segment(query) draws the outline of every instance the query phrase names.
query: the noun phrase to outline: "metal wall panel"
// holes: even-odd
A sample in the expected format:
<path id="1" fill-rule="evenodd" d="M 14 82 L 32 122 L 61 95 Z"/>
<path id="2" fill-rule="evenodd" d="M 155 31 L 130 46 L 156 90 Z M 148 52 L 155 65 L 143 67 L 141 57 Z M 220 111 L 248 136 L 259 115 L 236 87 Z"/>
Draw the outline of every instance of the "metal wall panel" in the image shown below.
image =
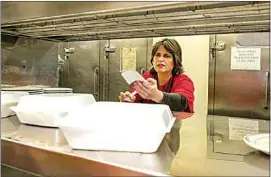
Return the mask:
<path id="1" fill-rule="evenodd" d="M 270 44 L 270 33 L 246 33 L 242 34 L 238 34 L 236 37 L 236 43 L 241 46 L 269 46 Z"/>
<path id="2" fill-rule="evenodd" d="M 151 68 L 150 58 L 152 49 L 153 42 L 153 38 L 143 38 L 139 39 L 113 40 L 88 41 L 82 42 L 67 42 L 58 44 L 58 53 L 61 59 L 64 59 L 64 65 L 60 67 L 59 82 L 59 86 L 64 87 L 69 87 L 73 88 L 74 92 L 87 93 L 94 94 L 94 86 L 95 88 L 95 96 L 96 100 L 107 101 L 119 101 L 118 97 L 120 92 L 129 90 L 131 87 L 125 81 L 121 75 L 120 68 L 121 54 L 121 50 L 123 47 L 136 48 L 137 52 L 136 53 L 137 57 L 136 70 L 141 73 Z M 65 59 L 65 55 L 64 48 L 74 48 L 74 53 L 70 54 L 66 60 Z M 115 52 L 106 52 L 105 47 L 116 47 Z M 96 68 L 96 72 L 94 72 Z"/>
<path id="3" fill-rule="evenodd" d="M 261 71 L 235 70 L 231 70 L 231 47 L 236 46 L 236 38 L 237 34 L 231 34 L 229 35 L 216 35 L 216 42 L 225 42 L 225 49 L 220 51 L 216 50 L 215 53 L 215 62 L 211 58 L 210 63 L 209 77 L 211 78 L 209 83 L 209 114 L 229 116 L 237 117 L 241 117 L 261 119 L 270 119 L 270 114 L 269 109 L 271 108 L 266 108 L 265 105 L 269 105 L 270 99 L 270 78 L 267 78 L 269 71 L 269 66 L 270 62 L 269 51 L 270 49 L 267 47 L 261 47 Z M 214 78 L 214 87 L 211 86 L 212 78 Z M 214 65 L 215 71 L 212 70 Z M 213 102 L 213 105 L 210 104 Z"/>
<path id="4" fill-rule="evenodd" d="M 104 51 L 105 47 L 109 47 L 109 40 L 103 40 L 101 41 L 100 50 L 100 71 L 99 78 L 100 96 L 100 100 L 105 101 L 107 101 L 109 96 L 109 89 L 108 91 L 109 83 L 109 72 L 108 74 L 109 68 L 109 53 Z"/>
<path id="5" fill-rule="evenodd" d="M 2 84 L 21 85 L 44 85 L 55 86 L 58 84 L 57 75 L 57 53 L 58 55 L 57 43 L 47 41 L 23 38 L 19 38 L 15 44 L 10 47 L 6 47 L 5 42 L 6 41 L 2 41 L 1 56 L 1 64 Z"/>
<path id="6" fill-rule="evenodd" d="M 121 91 L 128 91 L 132 87 L 130 86 L 129 86 L 121 75 L 120 69 L 121 61 L 121 50 L 123 47 L 130 48 L 136 48 L 136 70 L 140 73 L 141 73 L 146 70 L 147 65 L 146 67 L 147 62 L 149 59 L 149 57 L 147 57 L 148 45 L 148 39 L 144 38 L 140 39 L 134 39 L 114 40 L 110 40 L 110 46 L 112 47 L 116 47 L 116 51 L 114 53 L 110 53 L 109 60 L 108 59 L 109 65 L 109 72 L 108 70 L 109 76 L 109 96 L 108 100 L 112 101 L 116 101 L 120 100 L 118 98 Z"/>
<path id="7" fill-rule="evenodd" d="M 67 67 L 69 63 L 67 62 L 69 61 L 64 61 L 62 65 L 58 65 L 58 86 L 60 87 L 64 87 L 68 85 L 68 80 L 67 82 L 68 76 L 68 69 Z M 61 59 L 65 60 L 64 45 L 66 44 L 62 42 L 59 42 L 58 45 L 58 63 L 60 58 Z"/>
<path id="8" fill-rule="evenodd" d="M 99 92 L 98 84 L 98 80 L 99 62 L 100 52 L 99 54 L 100 46 L 100 41 L 87 41 L 83 42 L 76 42 L 66 43 L 61 47 L 67 48 L 74 48 L 74 53 L 68 55 L 65 52 L 64 58 L 66 54 L 68 57 L 65 61 L 63 72 L 63 85 L 73 88 L 73 92 L 86 93 L 90 93 L 94 95 L 96 100 L 99 100 L 99 94 L 95 94 Z"/>
<path id="9" fill-rule="evenodd" d="M 214 105 L 215 97 L 214 93 L 215 89 L 215 61 L 216 51 L 214 47 L 214 46 L 216 42 L 216 35 L 210 35 L 209 42 L 210 40 L 209 45 L 210 48 L 209 53 L 209 70 L 208 87 L 208 114 L 214 115 Z"/>

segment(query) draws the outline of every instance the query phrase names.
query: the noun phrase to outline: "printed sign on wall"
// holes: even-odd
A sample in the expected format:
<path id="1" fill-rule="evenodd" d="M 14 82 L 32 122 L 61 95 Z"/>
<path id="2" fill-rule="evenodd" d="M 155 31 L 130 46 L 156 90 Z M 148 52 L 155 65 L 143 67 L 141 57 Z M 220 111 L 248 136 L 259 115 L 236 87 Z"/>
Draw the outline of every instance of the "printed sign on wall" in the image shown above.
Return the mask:
<path id="1" fill-rule="evenodd" d="M 121 66 L 120 71 L 135 70 L 136 70 L 136 48 L 125 48 L 125 47 L 121 49 Z"/>
<path id="2" fill-rule="evenodd" d="M 254 48 L 236 47 L 232 47 L 231 50 L 231 69 L 234 70 L 260 70 L 261 68 L 261 48 Z"/>
<path id="3" fill-rule="evenodd" d="M 247 120 L 245 119 L 243 120 L 231 118 L 229 120 L 229 139 L 232 140 L 243 140 L 244 136 L 248 135 L 249 134 L 253 134 L 258 133 L 259 125 L 258 126 L 258 121 L 252 120 Z"/>

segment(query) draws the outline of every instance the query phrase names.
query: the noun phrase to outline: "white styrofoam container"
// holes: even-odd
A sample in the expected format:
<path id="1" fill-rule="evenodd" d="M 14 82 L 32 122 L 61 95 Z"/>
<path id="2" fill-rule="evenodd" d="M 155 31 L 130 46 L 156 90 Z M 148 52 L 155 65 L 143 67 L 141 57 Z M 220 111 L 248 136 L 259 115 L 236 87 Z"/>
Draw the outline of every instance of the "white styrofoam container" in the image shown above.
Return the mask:
<path id="1" fill-rule="evenodd" d="M 13 111 L 10 109 L 10 107 L 18 105 L 17 104 L 17 102 L 13 102 L 7 103 L 8 102 L 4 103 L 1 103 L 1 118 L 3 118 L 7 117 L 11 115 L 14 115 Z"/>
<path id="2" fill-rule="evenodd" d="M 1 91 L 1 118 L 7 117 L 13 115 L 14 115 L 14 112 L 9 108 L 17 105 L 19 100 L 22 96 L 29 95 L 29 93 L 27 92 L 13 92 L 5 91 Z"/>
<path id="3" fill-rule="evenodd" d="M 58 121 L 61 119 L 65 118 L 65 117 L 67 114 L 67 112 L 46 112 L 42 113 L 36 112 L 31 112 L 25 111 L 21 109 L 17 109 L 17 107 L 13 107 L 9 108 L 12 109 L 16 114 L 21 123 L 26 124 L 36 125 L 50 127 L 58 127 Z"/>
<path id="4" fill-rule="evenodd" d="M 24 96 L 29 95 L 29 93 L 28 92 L 18 91 L 19 92 L 11 91 L 1 91 L 1 102 L 18 102 L 21 97 Z"/>
<path id="5" fill-rule="evenodd" d="M 121 151 L 136 152 L 151 153 L 157 151 L 166 133 L 170 132 L 175 120 L 175 119 L 172 115 L 171 111 L 167 105 L 131 103 L 111 102 L 98 102 L 69 113 L 64 120 L 60 122 L 60 127 L 70 146 L 75 149 L 94 150 L 102 150 Z"/>
<path id="6" fill-rule="evenodd" d="M 32 95 L 26 96 L 21 98 L 17 106 L 11 108 L 16 114 L 21 123 L 35 125 L 50 127 L 58 127 L 60 119 L 64 119 L 68 112 L 74 109 L 78 109 L 79 108 L 96 102 L 92 94 L 74 94 L 68 93 L 70 94 L 54 94 L 36 95 Z"/>
<path id="7" fill-rule="evenodd" d="M 54 111 L 61 112 L 66 112 L 76 108 L 82 106 L 96 102 L 95 98 L 92 94 L 74 93 L 56 93 L 54 94 L 48 94 L 32 95 L 26 96 L 20 99 L 18 106 L 21 109 L 29 110 L 30 111 L 35 110 L 35 112 L 50 112 Z"/>

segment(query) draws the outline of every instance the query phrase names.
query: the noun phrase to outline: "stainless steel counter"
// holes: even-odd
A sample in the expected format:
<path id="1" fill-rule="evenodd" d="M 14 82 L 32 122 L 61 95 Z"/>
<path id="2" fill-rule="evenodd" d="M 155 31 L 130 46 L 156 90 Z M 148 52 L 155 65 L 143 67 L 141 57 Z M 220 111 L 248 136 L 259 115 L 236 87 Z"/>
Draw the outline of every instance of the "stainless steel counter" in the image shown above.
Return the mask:
<path id="1" fill-rule="evenodd" d="M 269 168 L 270 156 L 253 149 L 246 145 L 241 138 L 243 133 L 245 133 L 248 129 L 244 130 L 242 124 L 245 127 L 256 125 L 253 130 L 257 130 L 258 133 L 269 133 L 269 121 L 219 116 L 207 116 L 206 120 L 204 116 L 195 115 L 194 116 L 183 121 L 180 133 L 180 142 L 181 146 L 176 156 L 173 161 L 170 172 L 171 175 L 178 176 L 257 176 L 269 176 L 270 170 Z M 236 122 L 236 127 L 240 126 L 240 130 L 233 132 L 233 128 L 230 128 L 229 125 L 237 121 L 242 121 L 237 124 Z M 235 133 L 240 136 L 233 137 L 234 132 Z"/>
<path id="2" fill-rule="evenodd" d="M 192 117 L 182 121 L 182 126 L 180 132 L 180 142 L 181 146 L 176 156 L 172 153 L 166 141 L 163 141 L 157 153 L 149 154 L 120 152 L 92 151 L 73 150 L 69 146 L 65 138 L 60 130 L 56 128 L 48 128 L 26 125 L 21 124 L 16 116 L 1 119 L 1 131 L 2 163 L 16 167 L 34 173 L 46 176 L 100 176 L 118 175 L 131 176 L 145 176 L 149 175 L 160 176 L 170 175 L 175 176 L 199 175 L 218 176 L 269 176 L 269 156 L 254 150 L 249 147 L 241 140 L 231 140 L 229 137 L 229 123 L 230 117 L 208 116 L 193 115 Z M 259 132 L 269 132 L 269 121 L 257 120 L 252 120 L 258 122 Z"/>
<path id="3" fill-rule="evenodd" d="M 1 118 L 2 159 L 2 163 L 24 169 L 24 170 L 47 176 L 70 176 L 74 173 L 66 169 L 69 168 L 73 168 L 78 176 L 99 175 L 107 176 L 112 174 L 119 175 L 134 175 L 138 176 L 147 175 L 164 175 L 168 173 L 174 156 L 166 142 L 164 140 L 156 153 L 150 154 L 104 151 L 91 151 L 75 150 L 71 149 L 60 129 L 56 128 L 48 128 L 21 124 L 17 117 Z M 89 170 L 83 169 L 85 173 L 81 173 L 79 169 L 83 166 L 86 167 L 87 164 L 93 166 L 94 169 Z M 26 160 L 30 160 L 34 162 L 37 167 L 26 165 Z M 64 163 L 74 163 L 73 165 L 69 164 L 65 167 Z M 74 167 L 80 163 L 80 168 Z"/>

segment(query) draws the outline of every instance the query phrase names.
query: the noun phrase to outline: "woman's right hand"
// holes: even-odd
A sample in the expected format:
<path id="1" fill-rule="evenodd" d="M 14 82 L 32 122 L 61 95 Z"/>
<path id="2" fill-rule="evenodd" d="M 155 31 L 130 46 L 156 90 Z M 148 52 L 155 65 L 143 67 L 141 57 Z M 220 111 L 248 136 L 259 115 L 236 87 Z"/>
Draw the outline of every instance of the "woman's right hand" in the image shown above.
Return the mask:
<path id="1" fill-rule="evenodd" d="M 135 96 L 133 95 L 128 91 L 124 92 L 126 93 L 120 92 L 120 97 L 119 95 L 120 102 L 134 102 L 135 100 Z M 127 98 L 129 99 L 126 99 Z"/>

